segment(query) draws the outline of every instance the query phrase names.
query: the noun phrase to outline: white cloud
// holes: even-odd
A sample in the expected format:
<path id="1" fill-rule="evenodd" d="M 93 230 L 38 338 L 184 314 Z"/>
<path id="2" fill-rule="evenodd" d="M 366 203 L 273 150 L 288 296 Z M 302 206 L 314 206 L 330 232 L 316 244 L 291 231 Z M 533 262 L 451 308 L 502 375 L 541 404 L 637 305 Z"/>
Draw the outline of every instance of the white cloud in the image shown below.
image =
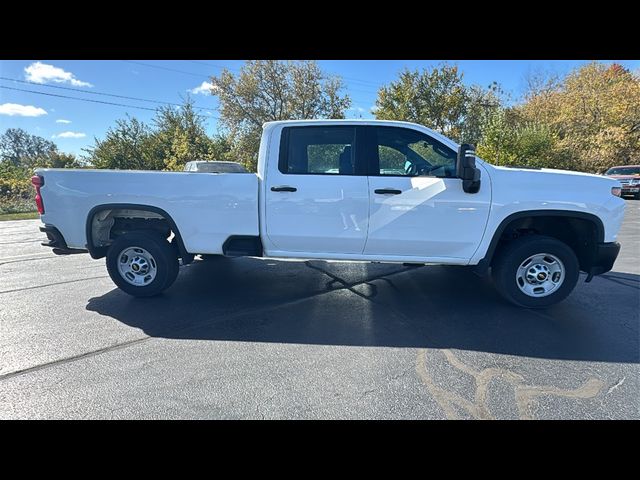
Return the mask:
<path id="1" fill-rule="evenodd" d="M 26 80 L 38 83 L 45 83 L 49 82 L 62 83 L 68 83 L 74 86 L 81 87 L 92 87 L 93 85 L 87 82 L 78 80 L 72 73 L 66 71 L 61 68 L 39 62 L 35 62 L 24 69 Z"/>
<path id="2" fill-rule="evenodd" d="M 86 133 L 78 132 L 66 131 L 56 135 L 51 136 L 53 137 L 51 138 L 82 138 L 86 137 Z"/>
<path id="3" fill-rule="evenodd" d="M 73 123 L 69 120 L 63 119 L 58 119 L 54 122 L 56 123 L 63 124 L 68 124 Z"/>
<path id="4" fill-rule="evenodd" d="M 209 82 L 205 81 L 204 81 L 198 86 L 194 88 L 186 90 L 193 94 L 199 94 L 210 95 L 212 90 L 217 90 L 215 86 Z"/>
<path id="5" fill-rule="evenodd" d="M 0 105 L 0 115 L 16 116 L 33 117 L 37 117 L 42 115 L 46 115 L 47 113 L 44 109 L 30 105 L 24 105 L 12 103 L 5 103 Z"/>

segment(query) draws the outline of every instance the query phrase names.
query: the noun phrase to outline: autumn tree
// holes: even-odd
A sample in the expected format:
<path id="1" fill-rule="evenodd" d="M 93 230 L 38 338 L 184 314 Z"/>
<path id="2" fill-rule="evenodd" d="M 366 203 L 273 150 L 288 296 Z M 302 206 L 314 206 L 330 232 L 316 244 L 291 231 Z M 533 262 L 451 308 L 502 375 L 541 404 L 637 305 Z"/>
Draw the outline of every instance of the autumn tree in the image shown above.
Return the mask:
<path id="1" fill-rule="evenodd" d="M 614 165 L 640 163 L 640 77 L 617 64 L 609 65 L 598 62 L 592 62 L 570 73 L 567 77 L 544 88 L 530 90 L 523 104 L 518 108 L 518 112 L 523 121 L 541 124 L 556 132 L 558 136 L 557 149 L 566 152 L 570 156 L 573 168 L 585 171 L 600 172 Z"/>
<path id="2" fill-rule="evenodd" d="M 219 98 L 222 125 L 227 129 L 234 146 L 233 155 L 248 168 L 255 171 L 263 122 L 293 119 L 344 118 L 344 113 L 351 103 L 349 96 L 341 93 L 344 86 L 340 78 L 325 75 L 315 61 L 267 61 L 247 61 L 237 76 L 225 69 L 220 75 L 211 78 L 212 94 Z"/>
<path id="3" fill-rule="evenodd" d="M 398 79 L 383 87 L 378 92 L 375 113 L 376 119 L 399 120 L 408 121 L 424 125 L 460 142 L 477 143 L 481 137 L 483 124 L 489 116 L 501 106 L 503 93 L 497 83 L 492 83 L 487 89 L 477 86 L 466 86 L 463 82 L 463 75 L 456 66 L 444 64 L 430 70 L 426 68 L 422 71 L 406 69 L 400 73 Z"/>

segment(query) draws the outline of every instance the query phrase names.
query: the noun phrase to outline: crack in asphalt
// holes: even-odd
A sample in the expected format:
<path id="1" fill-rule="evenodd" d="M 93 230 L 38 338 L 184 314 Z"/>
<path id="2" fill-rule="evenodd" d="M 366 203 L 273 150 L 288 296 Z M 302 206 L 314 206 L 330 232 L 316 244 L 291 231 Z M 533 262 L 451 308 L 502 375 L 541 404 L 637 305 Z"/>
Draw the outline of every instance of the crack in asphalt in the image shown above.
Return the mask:
<path id="1" fill-rule="evenodd" d="M 113 345 L 74 356 L 56 360 L 31 367 L 3 374 L 0 375 L 0 381 L 34 372 L 48 368 L 61 365 L 83 359 L 88 358 L 112 351 L 128 347 L 142 342 L 153 337 L 144 337 Z"/>
<path id="2" fill-rule="evenodd" d="M 40 285 L 28 287 L 19 288 L 15 289 L 0 291 L 0 294 L 17 292 L 22 291 L 36 289 L 41 288 L 78 282 L 95 279 L 106 278 L 110 277 L 107 275 L 100 276 L 86 277 L 80 279 L 64 281 L 47 284 Z"/>
<path id="3" fill-rule="evenodd" d="M 41 242 L 44 240 L 40 239 L 36 239 L 38 240 L 28 240 L 20 241 L 4 242 L 0 243 L 0 245 L 9 245 L 25 243 L 30 243 Z"/>
<path id="4" fill-rule="evenodd" d="M 50 259 L 56 258 L 49 255 L 45 256 L 39 257 L 34 257 L 16 260 L 12 260 L 8 261 L 0 262 L 0 266 L 8 264 L 24 262 L 28 261 L 32 261 Z"/>

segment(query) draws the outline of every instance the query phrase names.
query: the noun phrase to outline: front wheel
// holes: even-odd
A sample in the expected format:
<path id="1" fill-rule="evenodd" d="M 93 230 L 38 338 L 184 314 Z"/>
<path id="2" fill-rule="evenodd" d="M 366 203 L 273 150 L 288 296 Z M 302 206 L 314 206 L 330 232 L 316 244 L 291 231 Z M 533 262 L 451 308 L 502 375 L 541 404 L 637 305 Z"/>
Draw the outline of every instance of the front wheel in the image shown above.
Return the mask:
<path id="1" fill-rule="evenodd" d="M 522 307 L 531 308 L 544 308 L 559 302 L 567 297 L 573 290 L 577 282 L 579 274 L 579 262 L 573 250 L 564 243 L 554 238 L 540 235 L 531 235 L 514 240 L 507 244 L 498 254 L 492 268 L 492 276 L 497 289 L 501 295 L 512 303 Z"/>
<path id="2" fill-rule="evenodd" d="M 176 249 L 159 234 L 144 232 L 129 232 L 117 238 L 109 248 L 106 259 L 107 269 L 111 278 L 116 285 L 125 292 L 135 297 L 150 297 L 158 294 L 172 285 L 177 276 L 179 267 Z"/>

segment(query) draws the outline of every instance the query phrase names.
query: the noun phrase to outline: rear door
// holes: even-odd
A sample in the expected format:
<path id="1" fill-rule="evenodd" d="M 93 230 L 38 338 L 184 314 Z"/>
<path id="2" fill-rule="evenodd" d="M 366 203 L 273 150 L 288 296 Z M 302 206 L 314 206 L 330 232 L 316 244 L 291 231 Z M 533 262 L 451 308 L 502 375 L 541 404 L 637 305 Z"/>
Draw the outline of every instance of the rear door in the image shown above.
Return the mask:
<path id="1" fill-rule="evenodd" d="M 404 255 L 420 257 L 458 259 L 462 262 L 471 258 L 481 240 L 488 217 L 491 197 L 490 182 L 484 181 L 478 193 L 474 194 L 465 193 L 462 188 L 462 180 L 456 177 L 455 166 L 457 152 L 422 131 L 403 127 L 366 127 L 366 146 L 362 147 L 369 161 L 370 216 L 368 237 L 364 253 L 374 255 Z"/>
<path id="2" fill-rule="evenodd" d="M 339 125 L 335 126 L 316 126 L 284 127 L 281 134 L 278 166 L 269 168 L 266 180 L 266 234 L 277 251 L 285 252 L 335 253 L 362 254 L 365 244 L 368 226 L 369 193 L 366 169 L 356 149 L 356 135 L 361 127 Z"/>

